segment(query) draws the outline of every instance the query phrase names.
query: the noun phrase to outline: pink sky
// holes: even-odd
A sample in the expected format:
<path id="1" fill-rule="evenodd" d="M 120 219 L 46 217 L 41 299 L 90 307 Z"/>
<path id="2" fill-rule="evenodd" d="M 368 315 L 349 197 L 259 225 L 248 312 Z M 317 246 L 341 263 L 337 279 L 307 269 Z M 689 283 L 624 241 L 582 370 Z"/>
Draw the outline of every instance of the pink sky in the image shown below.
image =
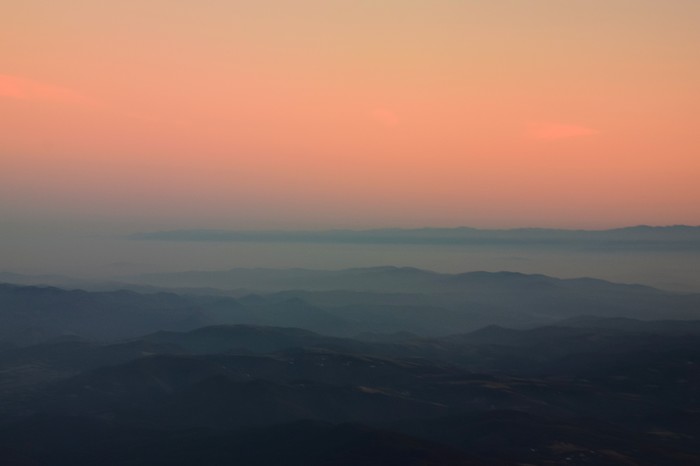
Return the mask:
<path id="1" fill-rule="evenodd" d="M 543 0 L 458 2 L 443 0 L 330 1 L 324 0 L 227 2 L 25 0 L 4 6 L 0 24 L 0 214 L 24 217 L 103 218 L 162 226 L 259 228 L 423 226 L 547 226 L 595 228 L 633 224 L 699 224 L 700 216 L 700 3 L 694 0 L 638 1 Z"/>

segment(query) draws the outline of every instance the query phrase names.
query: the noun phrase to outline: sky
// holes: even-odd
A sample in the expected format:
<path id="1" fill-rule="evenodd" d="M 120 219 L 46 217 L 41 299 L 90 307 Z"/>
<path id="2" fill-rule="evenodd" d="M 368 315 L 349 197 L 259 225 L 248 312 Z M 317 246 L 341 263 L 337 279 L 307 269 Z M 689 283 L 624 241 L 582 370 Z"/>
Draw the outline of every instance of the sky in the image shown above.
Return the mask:
<path id="1" fill-rule="evenodd" d="M 6 0 L 0 15 L 0 215 L 7 230 L 23 236 L 33 229 L 99 224 L 123 233 L 165 228 L 287 229 L 413 227 L 430 226 L 604 228 L 638 224 L 700 224 L 700 2 L 696 0 L 145 0 Z"/>

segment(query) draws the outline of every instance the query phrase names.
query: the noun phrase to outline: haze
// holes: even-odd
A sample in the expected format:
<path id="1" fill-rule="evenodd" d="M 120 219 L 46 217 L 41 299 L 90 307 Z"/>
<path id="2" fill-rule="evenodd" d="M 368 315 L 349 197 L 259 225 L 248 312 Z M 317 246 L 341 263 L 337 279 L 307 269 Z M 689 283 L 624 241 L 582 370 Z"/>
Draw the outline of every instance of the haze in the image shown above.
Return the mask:
<path id="1" fill-rule="evenodd" d="M 427 1 L 171 2 L 52 2 L 28 0 L 6 4 L 0 23 L 0 159 L 0 227 L 3 270 L 115 276 L 125 272 L 223 268 L 245 266 L 337 268 L 382 265 L 407 265 L 442 271 L 499 270 L 546 273 L 564 277 L 588 275 L 678 289 L 697 289 L 696 254 L 638 251 L 628 254 L 421 246 L 165 243 L 126 240 L 131 233 L 178 229 L 307 230 L 470 226 L 484 228 L 542 227 L 599 229 L 636 225 L 699 224 L 700 141 L 697 136 L 700 101 L 700 4 L 694 0 L 650 1 Z"/>

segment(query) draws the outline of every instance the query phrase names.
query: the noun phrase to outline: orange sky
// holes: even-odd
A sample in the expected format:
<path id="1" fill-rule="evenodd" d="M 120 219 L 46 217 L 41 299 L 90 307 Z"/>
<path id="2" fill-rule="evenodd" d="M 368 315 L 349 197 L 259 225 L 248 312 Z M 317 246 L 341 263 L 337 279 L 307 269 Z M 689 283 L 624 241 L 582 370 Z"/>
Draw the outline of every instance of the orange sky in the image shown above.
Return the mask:
<path id="1" fill-rule="evenodd" d="M 696 0 L 274 0 L 120 0 L 21 0 L 4 4 L 0 18 L 0 215 L 19 218 L 103 218 L 149 226 L 240 228 L 299 228 L 469 225 L 484 227 L 547 226 L 596 228 L 634 224 L 700 224 L 700 2 Z"/>

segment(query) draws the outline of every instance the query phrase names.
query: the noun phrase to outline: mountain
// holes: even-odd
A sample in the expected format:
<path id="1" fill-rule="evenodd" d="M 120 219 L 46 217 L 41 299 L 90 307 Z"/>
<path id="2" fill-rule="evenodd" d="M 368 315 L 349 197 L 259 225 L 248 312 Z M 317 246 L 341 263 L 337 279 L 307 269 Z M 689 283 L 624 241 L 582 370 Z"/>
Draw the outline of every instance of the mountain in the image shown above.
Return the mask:
<path id="1" fill-rule="evenodd" d="M 559 325 L 569 327 L 594 328 L 603 329 L 615 329 L 650 334 L 687 335 L 700 335 L 700 320 L 690 321 L 665 320 L 643 321 L 636 319 L 619 317 L 617 318 L 607 318 L 595 316 L 580 316 L 562 320 Z"/>
<path id="2" fill-rule="evenodd" d="M 304 421 L 268 427 L 222 432 L 198 430 L 179 430 L 163 431 L 105 421 L 70 417 L 40 416 L 6 428 L 0 427 L 0 454 L 5 464 L 13 466 L 33 466 L 41 464 L 51 464 L 57 466 L 91 466 L 97 464 L 108 466 L 188 466 L 202 464 L 213 466 L 236 464 L 251 466 L 274 466 L 282 464 L 292 466 L 352 466 L 360 464 L 370 466 L 497 466 L 503 464 L 479 459 L 455 448 L 394 432 L 353 424 L 336 425 L 320 422 Z M 37 437 L 43 439 L 41 448 L 37 448 Z"/>
<path id="3" fill-rule="evenodd" d="M 160 231 L 133 234 L 128 237 L 133 240 L 161 241 L 242 242 L 279 242 L 362 244 L 460 245 L 497 246 L 521 246 L 539 248 L 571 249 L 664 250 L 700 250 L 700 226 L 679 225 L 662 227 L 640 226 L 606 230 L 572 230 L 533 228 L 498 230 L 479 229 L 465 227 L 451 228 L 389 229 L 358 230 L 290 231 L 182 230 Z"/>
<path id="4" fill-rule="evenodd" d="M 173 288 L 172 292 L 142 293 L 127 290 L 93 292 L 46 287 L 0 284 L 0 346 L 29 344 L 73 337 L 107 341 L 135 337 L 160 330 L 184 331 L 215 324 L 237 324 L 296 327 L 336 336 L 347 337 L 363 333 L 411 333 L 427 337 L 472 331 L 493 324 L 524 328 L 548 324 L 583 315 L 654 320 L 694 320 L 700 318 L 700 295 L 667 292 L 644 286 L 616 284 L 594 279 L 558 279 L 540 275 L 477 272 L 451 275 L 412 269 L 383 267 L 334 271 L 284 270 L 237 269 L 224 272 L 197 272 L 159 276 L 152 280 L 202 286 L 197 281 L 228 283 L 233 287 L 254 286 L 270 290 L 255 294 L 242 294 L 238 296 L 190 294 Z M 287 290 L 287 285 L 303 287 L 296 290 Z"/>
<path id="5" fill-rule="evenodd" d="M 628 465 L 653 466 L 661 464 L 691 465 L 700 459 L 698 453 L 691 453 L 660 440 L 662 434 L 633 434 L 613 424 L 586 417 L 579 417 L 562 419 L 514 411 L 498 411 L 478 412 L 435 419 L 406 421 L 388 424 L 384 428 L 429 440 L 434 439 L 479 457 L 496 458 L 505 464 L 598 465 Z"/>
<path id="6" fill-rule="evenodd" d="M 592 315 L 652 319 L 695 319 L 699 314 L 700 294 L 672 293 L 644 286 L 618 284 L 589 278 L 563 279 L 509 272 L 473 272 L 458 274 L 445 274 L 411 268 L 386 267 L 330 271 L 299 269 L 236 269 L 221 271 L 145 275 L 133 278 L 149 285 L 177 287 L 218 287 L 222 289 L 246 289 L 291 294 L 310 302 L 323 303 L 325 309 L 341 317 L 350 318 L 370 307 L 375 309 L 374 315 L 381 315 L 382 308 L 389 313 L 418 305 L 427 313 L 442 313 L 445 326 L 465 328 L 465 314 L 475 323 L 471 329 L 491 323 L 505 323 L 511 325 L 540 324 L 578 315 Z M 379 331 L 416 331 L 414 324 Z M 356 293 L 364 293 L 364 300 L 360 300 Z M 431 333 L 445 333 L 441 327 Z M 458 315 L 448 315 L 450 311 L 458 311 Z M 395 317 L 383 319 L 391 322 Z M 333 294 L 339 299 L 332 301 Z"/>
<path id="7" fill-rule="evenodd" d="M 161 330 L 190 330 L 207 324 L 228 323 L 289 325 L 323 331 L 346 329 L 351 332 L 354 326 L 341 317 L 335 316 L 300 300 L 291 298 L 281 301 L 256 303 L 244 302 L 229 297 L 180 295 L 172 293 L 138 293 L 124 290 L 107 292 L 88 292 L 80 290 L 65 290 L 53 287 L 23 286 L 0 284 L 0 342 L 23 345 L 69 337 L 79 337 L 96 340 L 114 340 L 133 337 Z"/>
<path id="8" fill-rule="evenodd" d="M 206 460 L 210 464 L 337 464 L 349 464 L 366 459 L 371 464 L 541 464 L 696 464 L 700 458 L 697 391 L 700 386 L 700 343 L 695 322 L 658 323 L 661 329 L 657 334 L 653 322 L 598 318 L 589 326 L 548 326 L 522 330 L 492 326 L 468 333 L 428 339 L 404 333 L 380 342 L 331 337 L 300 329 L 251 326 L 212 326 L 185 332 L 160 332 L 112 344 L 70 340 L 0 351 L 0 367 L 5 378 L 0 383 L 0 455 L 18 465 L 43 464 L 51 454 L 61 457 L 54 464 L 185 464 Z"/>
<path id="9" fill-rule="evenodd" d="M 220 271 L 196 271 L 137 275 L 129 278 L 132 282 L 173 288 L 186 287 L 207 287 L 232 290 L 286 291 L 291 290 L 318 291 L 350 291 L 372 293 L 469 293 L 478 292 L 491 293 L 495 291 L 527 289 L 546 290 L 557 289 L 572 290 L 577 289 L 583 292 L 611 291 L 645 293 L 670 293 L 639 285 L 624 285 L 590 278 L 570 279 L 559 279 L 543 275 L 512 272 L 471 272 L 456 274 L 441 273 L 409 267 L 387 266 L 336 270 L 298 269 L 254 269 L 238 268 Z"/>
<path id="10" fill-rule="evenodd" d="M 52 287 L 18 286 L 0 284 L 0 340 L 24 344 L 72 335 L 100 339 L 117 339 L 163 329 L 183 329 L 195 327 L 207 323 L 193 309 L 193 303 L 190 299 L 170 293 L 144 294 L 122 291 L 94 293 L 77 290 L 65 290 Z"/>

